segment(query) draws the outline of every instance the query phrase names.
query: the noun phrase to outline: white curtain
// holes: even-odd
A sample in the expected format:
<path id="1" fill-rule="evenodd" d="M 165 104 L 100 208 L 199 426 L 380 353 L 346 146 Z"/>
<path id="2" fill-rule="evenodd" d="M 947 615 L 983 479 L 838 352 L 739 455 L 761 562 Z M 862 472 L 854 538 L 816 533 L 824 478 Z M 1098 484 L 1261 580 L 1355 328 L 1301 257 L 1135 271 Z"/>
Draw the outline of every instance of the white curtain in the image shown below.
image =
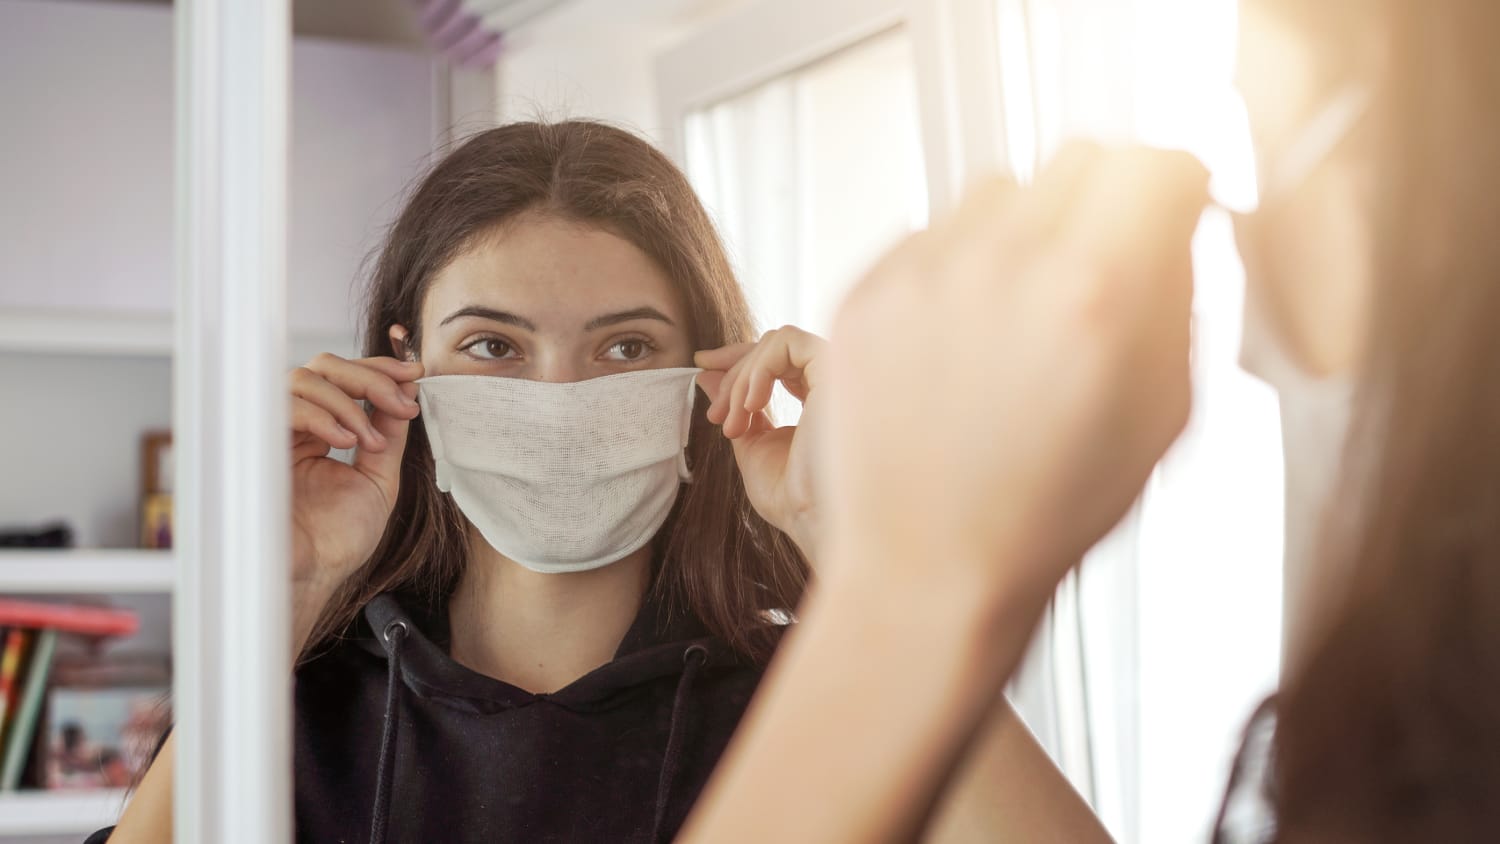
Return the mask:
<path id="1" fill-rule="evenodd" d="M 1195 245 L 1198 275 L 1195 341 L 1196 410 L 1188 431 L 1164 461 L 1134 511 L 1062 586 L 1008 692 L 1019 713 L 1122 843 L 1203 840 L 1240 722 L 1276 678 L 1280 617 L 1280 458 L 1275 399 L 1236 367 L 1242 280 L 1226 219 L 1209 217 Z M 763 329 L 790 322 L 823 333 L 843 290 L 897 237 L 926 223 L 927 207 L 915 68 L 909 33 L 899 27 L 689 115 L 684 129 L 688 173 L 721 230 Z M 1236 127 L 1229 87 L 1235 26 L 1234 0 L 987 0 L 992 2 L 1005 134 L 1002 159 L 1023 182 L 1069 137 L 1186 146 L 1213 162 L 1243 161 L 1244 127 Z M 781 395 L 775 409 L 780 423 L 796 421 L 796 403 Z M 1245 180 L 1254 175 L 1220 167 L 1217 175 Z"/>
<path id="2" fill-rule="evenodd" d="M 1195 239 L 1194 414 L 1187 430 L 1159 467 L 1134 511 L 1061 588 L 1047 623 L 1048 644 L 1033 668 L 1052 687 L 1058 761 L 1122 842 L 1205 840 L 1239 728 L 1257 701 L 1274 686 L 1278 668 L 1281 582 L 1281 457 L 1275 395 L 1236 366 L 1244 282 L 1227 217 L 1210 212 Z M 1027 176 L 1069 137 L 1185 148 L 1203 157 L 1228 191 L 1243 191 L 1255 176 L 1246 168 L 1248 136 L 1231 87 L 1237 21 L 1232 0 L 997 0 L 1009 159 L 1018 175 Z"/>
<path id="3" fill-rule="evenodd" d="M 723 235 L 762 329 L 790 322 L 824 335 L 846 289 L 895 239 L 927 223 L 927 203 L 911 46 L 906 32 L 898 27 L 688 116 L 684 130 L 688 174 Z"/>

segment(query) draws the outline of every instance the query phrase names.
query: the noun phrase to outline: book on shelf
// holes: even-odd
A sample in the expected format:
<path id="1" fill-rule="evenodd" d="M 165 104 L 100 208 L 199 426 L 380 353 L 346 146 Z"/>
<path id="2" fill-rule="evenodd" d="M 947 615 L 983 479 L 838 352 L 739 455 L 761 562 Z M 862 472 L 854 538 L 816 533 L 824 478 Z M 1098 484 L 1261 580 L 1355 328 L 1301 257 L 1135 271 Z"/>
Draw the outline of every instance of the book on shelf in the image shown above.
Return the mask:
<path id="1" fill-rule="evenodd" d="M 140 625 L 134 612 L 114 608 L 0 598 L 0 739 L 0 792 L 26 788 L 93 788 L 126 786 L 142 769 L 166 724 L 164 704 L 171 677 L 168 659 L 133 656 L 117 659 L 101 655 L 101 638 L 133 634 Z M 76 639 L 75 647 L 58 649 L 62 638 Z"/>
<path id="2" fill-rule="evenodd" d="M 0 791 L 14 791 L 19 785 L 22 771 L 28 759 L 35 737 L 35 732 L 46 689 L 47 678 L 58 636 L 58 630 L 48 628 L 37 630 L 24 673 L 25 678 L 19 701 L 5 738 L 3 762 L 0 766 Z"/>
<path id="3" fill-rule="evenodd" d="M 5 727 L 10 723 L 10 714 L 15 711 L 19 692 L 19 675 L 23 659 L 29 649 L 32 631 L 21 628 L 0 627 L 0 754 L 3 754 Z"/>
<path id="4" fill-rule="evenodd" d="M 128 610 L 104 607 L 0 598 L 0 625 L 23 628 L 48 629 L 93 636 L 124 636 L 136 633 L 140 624 L 136 614 Z"/>

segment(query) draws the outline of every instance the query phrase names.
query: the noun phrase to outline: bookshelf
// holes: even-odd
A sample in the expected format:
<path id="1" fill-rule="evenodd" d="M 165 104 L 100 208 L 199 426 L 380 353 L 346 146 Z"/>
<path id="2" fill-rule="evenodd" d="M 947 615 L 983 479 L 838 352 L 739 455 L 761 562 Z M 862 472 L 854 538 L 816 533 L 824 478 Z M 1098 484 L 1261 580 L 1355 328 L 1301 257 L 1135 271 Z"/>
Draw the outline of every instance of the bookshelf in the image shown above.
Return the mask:
<path id="1" fill-rule="evenodd" d="M 171 551 L 130 549 L 0 549 L 0 595 L 54 600 L 74 596 L 109 596 L 113 604 L 135 609 L 142 614 L 143 632 L 115 646 L 125 653 L 142 648 L 152 653 L 169 651 L 166 623 L 174 581 L 174 558 Z M 80 841 L 89 834 L 116 821 L 125 803 L 125 791 L 118 789 L 93 789 L 74 791 L 19 791 L 0 794 L 0 844 L 19 844 L 23 842 Z"/>
<path id="2" fill-rule="evenodd" d="M 53 551 L 0 549 L 0 596 L 57 603 L 105 605 L 137 613 L 140 632 L 103 641 L 63 640 L 75 656 L 126 667 L 161 658 L 171 667 L 175 556 L 171 551 L 105 550 L 134 544 L 139 533 L 140 437 L 173 423 L 176 287 L 172 281 L 182 237 L 174 222 L 174 58 L 177 54 L 171 3 L 0 3 L 0 51 L 29 83 L 0 86 L 1 109 L 21 131 L 0 133 L 0 185 L 18 181 L 19 191 L 0 192 L 0 209 L 26 214 L 29 235 L 0 250 L 0 271 L 15 282 L 0 286 L 0 382 L 26 406 L 6 417 L 0 451 L 0 527 L 26 529 L 62 521 L 85 548 Z M 297 37 L 289 46 L 299 73 L 287 95 L 291 125 L 286 166 L 300 177 L 286 199 L 288 212 L 301 222 L 286 247 L 288 366 L 319 353 L 358 354 L 353 336 L 358 310 L 349 288 L 406 187 L 449 133 L 449 72 L 422 50 L 365 42 L 364 14 L 353 13 L 349 39 Z M 118 817 L 124 793 L 97 791 L 0 793 L 0 844 L 75 842 Z M 103 116 L 109 120 L 114 155 L 97 167 L 50 166 L 76 158 L 70 139 L 86 138 Z M 222 647 L 217 634 L 199 646 L 211 654 Z M 56 172 L 58 179 L 29 179 L 34 172 Z"/>
<path id="3" fill-rule="evenodd" d="M 36 550 L 0 550 L 0 594 L 28 595 L 43 594 L 170 594 L 173 588 L 174 566 L 171 551 L 126 549 L 40 549 Z"/>
<path id="4" fill-rule="evenodd" d="M 95 830 L 114 824 L 125 802 L 125 791 L 117 789 L 72 792 L 64 791 L 24 791 L 0 795 L 0 840 L 10 841 L 39 836 L 69 836 L 80 841 Z"/>

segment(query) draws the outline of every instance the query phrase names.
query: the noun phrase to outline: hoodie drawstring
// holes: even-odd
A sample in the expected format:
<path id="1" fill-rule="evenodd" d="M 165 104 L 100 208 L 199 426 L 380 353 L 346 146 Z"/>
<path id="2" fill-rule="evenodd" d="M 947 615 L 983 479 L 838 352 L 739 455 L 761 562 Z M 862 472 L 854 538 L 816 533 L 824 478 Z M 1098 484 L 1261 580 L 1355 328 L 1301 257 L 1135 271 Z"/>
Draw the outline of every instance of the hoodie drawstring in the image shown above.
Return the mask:
<path id="1" fill-rule="evenodd" d="M 376 789 L 371 821 L 370 844 L 384 844 L 386 839 L 399 717 L 399 686 L 401 682 L 401 646 L 409 631 L 406 622 L 398 619 L 386 625 L 383 635 L 388 645 L 388 685 Z"/>
<path id="2" fill-rule="evenodd" d="M 659 844 L 663 841 L 662 833 L 670 792 L 680 759 L 683 741 L 685 704 L 697 673 L 707 660 L 707 650 L 703 645 L 693 644 L 684 651 L 683 658 L 685 667 L 679 678 L 658 787 L 653 827 L 650 841 Z"/>

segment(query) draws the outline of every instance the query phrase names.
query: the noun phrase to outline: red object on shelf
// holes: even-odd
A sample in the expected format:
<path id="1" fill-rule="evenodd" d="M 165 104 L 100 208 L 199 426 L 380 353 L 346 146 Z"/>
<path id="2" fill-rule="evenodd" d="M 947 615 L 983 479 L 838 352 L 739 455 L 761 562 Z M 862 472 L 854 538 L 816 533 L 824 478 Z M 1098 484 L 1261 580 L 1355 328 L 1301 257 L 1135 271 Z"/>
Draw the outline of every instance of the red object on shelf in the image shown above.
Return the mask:
<path id="1" fill-rule="evenodd" d="M 0 598 L 0 625 L 27 628 L 48 628 L 85 635 L 109 636 L 134 634 L 139 628 L 139 619 L 134 611 L 89 606 L 13 600 Z"/>

